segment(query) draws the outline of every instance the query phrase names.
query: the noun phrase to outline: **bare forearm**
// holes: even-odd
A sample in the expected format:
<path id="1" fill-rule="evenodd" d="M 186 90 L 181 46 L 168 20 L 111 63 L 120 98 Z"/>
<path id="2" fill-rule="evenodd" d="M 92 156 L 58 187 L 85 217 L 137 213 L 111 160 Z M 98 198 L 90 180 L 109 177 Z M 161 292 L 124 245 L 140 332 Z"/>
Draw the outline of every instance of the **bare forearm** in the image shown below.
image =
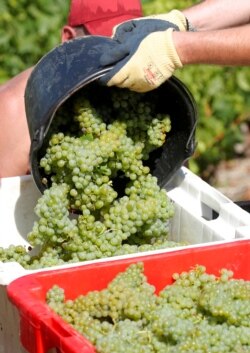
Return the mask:
<path id="1" fill-rule="evenodd" d="M 250 23 L 250 0 L 205 0 L 198 4 L 186 9 L 182 11 L 188 19 L 197 30 L 202 31 L 214 30 L 238 26 Z"/>
<path id="2" fill-rule="evenodd" d="M 199 32 L 174 32 L 173 37 L 174 43 L 178 54 L 183 65 L 194 64 L 238 65 L 250 65 L 250 43 L 249 39 L 250 35 L 250 25 L 240 27 L 215 31 Z"/>

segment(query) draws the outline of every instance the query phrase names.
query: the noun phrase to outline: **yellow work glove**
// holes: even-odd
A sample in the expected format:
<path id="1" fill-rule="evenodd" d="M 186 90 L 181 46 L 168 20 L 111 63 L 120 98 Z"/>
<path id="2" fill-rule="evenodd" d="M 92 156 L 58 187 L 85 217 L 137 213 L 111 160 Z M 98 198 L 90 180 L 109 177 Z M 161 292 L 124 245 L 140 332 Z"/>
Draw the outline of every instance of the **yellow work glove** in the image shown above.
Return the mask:
<path id="1" fill-rule="evenodd" d="M 188 29 L 188 21 L 182 12 L 174 9 L 174 10 L 171 11 L 165 14 L 153 15 L 144 17 L 143 19 L 157 19 L 166 21 L 170 22 L 174 24 L 178 27 L 180 31 L 187 31 Z"/>
<path id="2" fill-rule="evenodd" d="M 141 92 L 146 92 L 156 88 L 173 75 L 175 70 L 182 67 L 182 64 L 175 48 L 172 37 L 173 30 L 176 30 L 176 26 L 169 27 L 167 30 L 157 31 L 147 35 L 138 33 L 134 34 L 133 33 L 122 42 L 114 45 L 114 48 L 103 54 L 100 59 L 103 66 L 114 64 L 113 68 L 99 80 L 104 84 L 110 86 L 114 85 L 123 88 L 127 88 L 134 91 Z"/>
<path id="3" fill-rule="evenodd" d="M 113 29 L 112 34 L 112 38 L 119 41 L 123 41 L 127 36 L 131 34 L 131 32 L 135 33 L 135 31 L 146 34 L 148 34 L 155 31 L 164 29 L 164 23 L 161 23 L 161 21 L 166 21 L 168 28 L 170 24 L 180 31 L 189 31 L 189 23 L 187 19 L 181 11 L 175 9 L 165 14 L 154 15 L 137 18 L 132 20 L 126 21 L 117 25 Z M 151 21 L 153 20 L 161 20 L 159 21 Z"/>
<path id="4" fill-rule="evenodd" d="M 175 9 L 165 14 L 154 15 L 148 16 L 142 18 L 136 19 L 134 20 L 152 19 L 156 19 L 168 21 L 174 24 L 178 27 L 180 31 L 196 31 L 196 29 L 193 25 L 185 16 L 181 11 Z M 118 27 L 119 25 L 115 26 Z M 114 33 L 114 28 L 113 31 Z"/>

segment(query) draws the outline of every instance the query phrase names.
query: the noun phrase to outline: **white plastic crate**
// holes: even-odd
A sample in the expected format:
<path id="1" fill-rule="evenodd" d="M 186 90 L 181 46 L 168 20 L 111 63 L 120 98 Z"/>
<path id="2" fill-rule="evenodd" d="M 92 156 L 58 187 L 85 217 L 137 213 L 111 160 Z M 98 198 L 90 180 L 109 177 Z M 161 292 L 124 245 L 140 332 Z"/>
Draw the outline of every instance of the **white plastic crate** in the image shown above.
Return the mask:
<path id="1" fill-rule="evenodd" d="M 182 167 L 166 191 L 175 204 L 175 214 L 170 224 L 170 240 L 179 242 L 184 241 L 188 243 L 190 248 L 238 240 L 250 237 L 250 214 L 243 210 L 229 199 L 184 167 Z M 34 209 L 40 194 L 31 176 L 24 176 L 0 179 L 0 246 L 6 247 L 11 244 L 18 245 L 30 245 L 27 241 L 27 234 L 32 228 L 35 218 Z M 19 353 L 24 352 L 19 342 L 19 326 L 18 317 L 14 307 L 9 303 L 6 294 L 6 286 L 13 280 L 24 275 L 44 270 L 26 270 L 16 262 L 0 264 L 0 353 Z M 57 268 L 72 267 L 90 262 L 85 262 L 49 268 L 45 270 L 52 270 Z M 118 256 L 109 259 L 95 260 L 94 262 L 117 260 Z M 174 250 L 170 249 L 154 251 L 152 253 Z"/>
<path id="2" fill-rule="evenodd" d="M 170 222 L 170 232 L 169 239 L 175 241 L 189 243 L 188 247 L 204 246 L 209 243 L 218 242 L 250 237 L 250 214 L 245 211 L 235 204 L 228 198 L 212 187 L 186 168 L 182 167 L 170 184 L 167 189 L 168 196 L 172 199 L 175 205 L 175 213 L 173 218 Z M 0 179 L 0 247 L 7 247 L 12 244 L 29 246 L 27 239 L 27 234 L 31 230 L 36 217 L 34 212 L 34 208 L 38 199 L 41 195 L 36 186 L 31 176 L 23 176 L 21 177 L 16 177 Z M 28 271 L 24 269 L 19 265 L 14 263 L 0 263 L 0 284 L 7 284 L 12 280 L 20 276 L 34 271 Z M 5 267 L 12 270 L 4 271 Z M 163 251 L 173 251 L 171 248 Z"/>

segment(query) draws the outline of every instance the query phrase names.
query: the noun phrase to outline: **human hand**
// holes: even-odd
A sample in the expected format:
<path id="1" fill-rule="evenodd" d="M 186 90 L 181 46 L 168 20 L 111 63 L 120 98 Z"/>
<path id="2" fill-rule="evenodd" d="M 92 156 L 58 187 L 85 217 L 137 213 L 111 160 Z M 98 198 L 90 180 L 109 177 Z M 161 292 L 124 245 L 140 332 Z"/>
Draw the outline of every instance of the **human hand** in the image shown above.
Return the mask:
<path id="1" fill-rule="evenodd" d="M 189 25 L 187 20 L 183 13 L 177 10 L 173 10 L 165 14 L 155 15 L 143 17 L 123 22 L 117 25 L 113 29 L 112 38 L 118 41 L 118 42 L 122 42 L 126 39 L 130 37 L 133 31 L 133 35 L 140 34 L 146 35 L 153 32 L 158 31 L 165 30 L 168 28 L 172 27 L 177 30 L 181 31 L 185 31 L 189 29 Z"/>
<path id="2" fill-rule="evenodd" d="M 114 67 L 106 74 L 100 78 L 101 83 L 111 86 L 115 85 L 121 88 L 127 88 L 133 91 L 140 92 L 146 92 L 155 89 L 172 76 L 175 70 L 182 67 L 182 64 L 176 50 L 173 42 L 172 33 L 175 27 L 171 27 L 166 30 L 157 31 L 149 34 L 141 33 L 133 33 L 121 43 L 117 43 L 112 50 L 103 54 L 100 59 L 102 66 L 114 64 Z"/>

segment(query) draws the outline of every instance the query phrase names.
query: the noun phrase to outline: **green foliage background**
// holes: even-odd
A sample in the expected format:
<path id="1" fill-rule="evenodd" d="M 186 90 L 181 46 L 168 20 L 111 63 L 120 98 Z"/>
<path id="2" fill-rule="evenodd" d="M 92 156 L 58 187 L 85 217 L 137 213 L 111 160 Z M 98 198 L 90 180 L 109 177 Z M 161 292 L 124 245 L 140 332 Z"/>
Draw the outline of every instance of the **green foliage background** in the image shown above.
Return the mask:
<path id="1" fill-rule="evenodd" d="M 34 1 L 26 0 L 0 0 L 0 21 L 1 25 L 0 30 L 0 83 L 17 74 L 21 71 L 35 64 L 42 56 L 56 45 L 60 43 L 60 29 L 66 20 L 69 7 L 68 1 L 62 0 L 38 0 Z"/>
<path id="2" fill-rule="evenodd" d="M 234 147 L 236 143 L 241 141 L 242 137 L 240 126 L 243 121 L 249 121 L 250 111 L 250 69 L 246 67 L 237 68 L 198 65 L 186 67 L 175 74 L 186 84 L 197 102 L 199 117 L 197 133 L 198 146 L 195 155 L 190 161 L 190 168 L 195 172 L 205 176 L 209 166 L 214 165 L 223 159 L 234 157 Z M 60 42 L 60 29 L 66 21 L 69 5 L 68 1 L 62 0 L 37 0 L 33 2 L 26 0 L 1 0 L 0 5 L 0 83 L 4 82 L 26 68 L 33 65 L 45 54 Z M 181 9 L 199 2 L 194 0 L 142 0 L 144 15 L 167 12 L 174 8 Z"/>

